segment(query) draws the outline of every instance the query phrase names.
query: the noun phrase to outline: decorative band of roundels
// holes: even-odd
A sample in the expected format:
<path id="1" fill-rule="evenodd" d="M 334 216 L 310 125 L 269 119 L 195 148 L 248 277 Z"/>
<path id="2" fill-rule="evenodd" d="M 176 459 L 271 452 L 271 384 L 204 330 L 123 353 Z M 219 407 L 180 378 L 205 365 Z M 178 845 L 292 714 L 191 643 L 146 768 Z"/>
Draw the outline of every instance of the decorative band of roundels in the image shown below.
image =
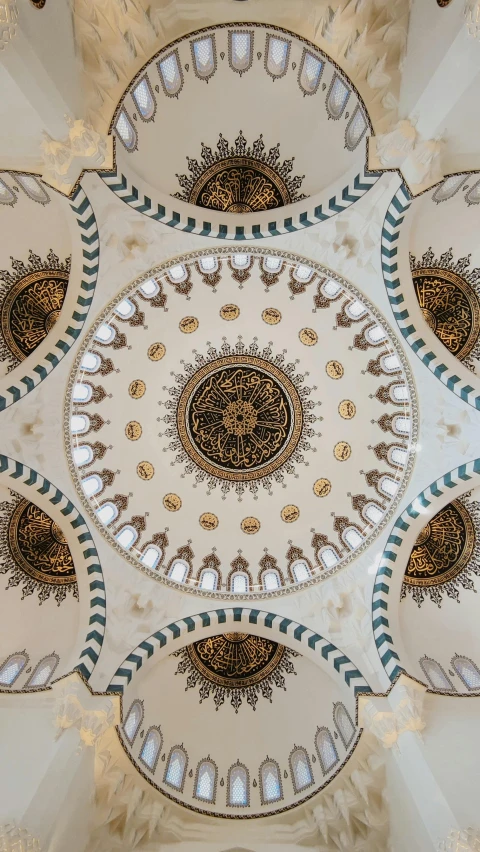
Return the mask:
<path id="1" fill-rule="evenodd" d="M 222 625 L 235 625 L 234 630 L 239 630 L 238 625 L 244 625 L 244 632 L 250 632 L 255 626 L 272 630 L 272 636 L 285 637 L 291 642 L 288 646 L 302 653 L 320 654 L 323 659 L 332 666 L 334 671 L 353 693 L 354 697 L 371 692 L 369 684 L 347 656 L 332 643 L 308 628 L 288 618 L 257 609 L 238 607 L 226 609 L 218 609 L 194 615 L 172 623 L 151 635 L 148 639 L 144 640 L 128 656 L 117 670 L 108 687 L 108 691 L 122 694 L 145 662 L 162 649 L 166 649 L 165 654 L 169 654 L 175 649 L 170 647 L 175 640 L 194 634 L 188 642 L 193 642 L 200 638 L 203 630 L 212 627 L 222 630 Z"/>
<path id="2" fill-rule="evenodd" d="M 82 188 L 78 187 L 70 201 L 71 208 L 76 218 L 80 233 L 83 260 L 82 265 L 82 275 L 79 283 L 70 281 L 69 288 L 77 286 L 78 293 L 74 310 L 63 333 L 41 360 L 13 384 L 7 388 L 4 395 L 0 395 L 0 411 L 5 409 L 29 393 L 45 379 L 65 356 L 79 336 L 89 312 L 96 286 L 99 264 L 99 237 L 95 216 L 87 196 Z"/>
<path id="3" fill-rule="evenodd" d="M 464 384 L 464 380 L 435 353 L 422 337 L 422 333 L 417 330 L 406 306 L 405 288 L 400 279 L 398 267 L 398 255 L 401 227 L 412 200 L 404 182 L 393 197 L 387 211 L 382 230 L 381 248 L 383 277 L 391 307 L 397 324 L 403 337 L 416 355 L 441 382 L 456 395 L 473 407 L 480 411 L 480 396 L 477 389 L 470 384 Z"/>
<path id="4" fill-rule="evenodd" d="M 98 659 L 103 642 L 106 620 L 106 598 L 103 574 L 98 555 L 91 534 L 83 517 L 68 498 L 54 485 L 33 469 L 4 455 L 0 455 L 0 473 L 8 477 L 15 483 L 20 482 L 42 496 L 57 509 L 75 532 L 83 562 L 82 567 L 75 565 L 77 578 L 83 574 L 88 575 L 90 600 L 89 605 L 89 626 L 84 647 L 79 656 L 79 661 L 75 667 L 87 681 L 90 678 Z"/>
<path id="5" fill-rule="evenodd" d="M 404 547 L 406 534 L 413 526 L 420 527 L 425 524 L 425 509 L 429 515 L 435 514 L 435 510 L 430 508 L 438 500 L 448 495 L 451 500 L 455 497 L 458 490 L 466 491 L 467 483 L 471 483 L 470 487 L 475 486 L 476 476 L 480 474 L 480 458 L 458 467 L 439 478 L 417 496 L 406 508 L 396 520 L 385 547 L 377 572 L 373 591 L 372 610 L 372 625 L 377 649 L 383 667 L 392 682 L 403 669 L 399 651 L 391 634 L 392 626 L 388 617 L 389 603 L 392 599 L 391 594 L 394 577 L 395 583 L 393 598 L 396 607 L 399 601 L 401 584 L 410 552 L 405 552 Z"/>

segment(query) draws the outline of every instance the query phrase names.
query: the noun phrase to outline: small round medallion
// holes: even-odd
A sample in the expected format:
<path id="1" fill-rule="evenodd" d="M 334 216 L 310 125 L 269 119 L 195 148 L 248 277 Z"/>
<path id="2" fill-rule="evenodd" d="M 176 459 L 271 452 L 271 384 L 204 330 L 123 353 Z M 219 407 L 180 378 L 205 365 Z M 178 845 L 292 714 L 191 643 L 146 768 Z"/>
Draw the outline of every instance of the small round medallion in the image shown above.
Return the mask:
<path id="1" fill-rule="evenodd" d="M 353 418 L 356 413 L 356 406 L 352 401 L 348 400 L 342 400 L 339 405 L 338 410 L 341 417 L 348 420 Z"/>
<path id="2" fill-rule="evenodd" d="M 147 354 L 149 359 L 153 361 L 158 361 L 162 359 L 166 353 L 166 349 L 163 343 L 157 342 L 151 345 L 148 349 Z"/>
<path id="3" fill-rule="evenodd" d="M 218 518 L 215 514 L 209 512 L 205 512 L 200 516 L 199 521 L 201 527 L 206 530 L 215 530 L 219 523 Z"/>
<path id="4" fill-rule="evenodd" d="M 324 478 L 320 478 L 314 483 L 313 490 L 317 497 L 325 497 L 330 493 L 331 489 L 331 483 L 328 479 Z"/>
<path id="5" fill-rule="evenodd" d="M 280 311 L 274 308 L 266 308 L 262 313 L 262 318 L 264 322 L 270 325 L 274 325 L 278 324 L 281 320 L 282 316 Z"/>
<path id="6" fill-rule="evenodd" d="M 335 360 L 332 360 L 327 363 L 326 367 L 326 371 L 328 376 L 333 379 L 340 379 L 344 374 L 344 369 L 341 363 Z"/>
<path id="7" fill-rule="evenodd" d="M 131 382 L 129 386 L 129 393 L 132 398 L 137 399 L 142 397 L 145 393 L 146 389 L 146 383 L 142 380 L 138 379 Z"/>
<path id="8" fill-rule="evenodd" d="M 180 331 L 184 333 L 189 334 L 194 332 L 198 329 L 199 323 L 198 318 L 191 316 L 187 316 L 182 319 L 179 324 Z"/>
<path id="9" fill-rule="evenodd" d="M 294 505 L 287 505 L 282 509 L 281 514 L 282 520 L 287 523 L 291 523 L 297 520 L 300 515 L 300 511 L 298 507 Z"/>
<path id="10" fill-rule="evenodd" d="M 132 441 L 136 441 L 141 437 L 142 433 L 142 428 L 140 423 L 136 421 L 130 421 L 125 428 L 125 433 L 127 438 Z"/>
<path id="11" fill-rule="evenodd" d="M 334 454 L 335 458 L 339 461 L 344 461 L 348 459 L 351 455 L 351 448 L 349 444 L 344 441 L 339 441 L 335 446 L 334 450 Z"/>
<path id="12" fill-rule="evenodd" d="M 243 519 L 241 523 L 241 528 L 243 532 L 250 535 L 257 533 L 260 529 L 260 521 L 256 518 L 252 517 L 248 517 Z"/>
<path id="13" fill-rule="evenodd" d="M 173 493 L 169 493 L 164 496 L 163 500 L 163 504 L 165 508 L 169 511 L 174 512 L 179 510 L 182 506 L 182 502 L 179 496 Z"/>
<path id="14" fill-rule="evenodd" d="M 232 304 L 228 304 L 223 306 L 220 310 L 220 314 L 221 318 L 227 321 L 231 321 L 237 319 L 240 314 L 240 308 L 236 305 Z"/>
<path id="15" fill-rule="evenodd" d="M 313 329 L 309 328 L 303 328 L 299 333 L 299 338 L 302 343 L 307 346 L 311 346 L 315 345 L 318 341 L 318 335 Z"/>
<path id="16" fill-rule="evenodd" d="M 150 462 L 146 461 L 141 461 L 137 466 L 137 473 L 140 478 L 146 481 L 151 479 L 154 474 L 154 467 Z"/>

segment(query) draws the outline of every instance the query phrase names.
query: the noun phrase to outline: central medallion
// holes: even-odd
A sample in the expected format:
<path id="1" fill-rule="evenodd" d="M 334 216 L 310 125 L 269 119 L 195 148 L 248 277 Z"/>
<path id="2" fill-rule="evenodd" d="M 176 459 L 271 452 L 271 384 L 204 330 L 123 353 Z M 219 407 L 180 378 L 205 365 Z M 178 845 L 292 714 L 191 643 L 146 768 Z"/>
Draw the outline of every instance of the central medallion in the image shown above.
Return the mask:
<path id="1" fill-rule="evenodd" d="M 244 482 L 272 475 L 292 456 L 299 442 L 303 427 L 303 412 L 299 392 L 289 377 L 274 364 L 258 356 L 232 354 L 207 363 L 187 381 L 180 395 L 176 416 L 178 435 L 185 452 L 200 469 L 213 476 L 234 482 Z"/>

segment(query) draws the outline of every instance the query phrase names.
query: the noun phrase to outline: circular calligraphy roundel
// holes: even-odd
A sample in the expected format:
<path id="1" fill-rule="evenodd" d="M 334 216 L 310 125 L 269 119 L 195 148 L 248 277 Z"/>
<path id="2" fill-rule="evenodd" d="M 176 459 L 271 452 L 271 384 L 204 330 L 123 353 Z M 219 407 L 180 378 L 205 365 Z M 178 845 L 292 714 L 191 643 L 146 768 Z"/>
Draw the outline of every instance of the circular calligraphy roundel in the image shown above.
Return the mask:
<path id="1" fill-rule="evenodd" d="M 269 475 L 282 466 L 295 450 L 302 432 L 303 418 L 301 402 L 296 388 L 283 371 L 259 357 L 230 355 L 207 364 L 194 374 L 183 390 L 177 410 L 177 427 L 179 436 L 185 450 L 196 464 L 210 474 L 233 481 L 246 481 Z"/>
<path id="2" fill-rule="evenodd" d="M 458 575 L 472 557 L 475 540 L 475 534 L 472 520 L 467 510 L 459 501 L 455 500 L 440 510 L 426 525 L 420 533 L 411 552 L 404 579 L 407 584 L 414 586 L 433 586 L 448 582 Z"/>

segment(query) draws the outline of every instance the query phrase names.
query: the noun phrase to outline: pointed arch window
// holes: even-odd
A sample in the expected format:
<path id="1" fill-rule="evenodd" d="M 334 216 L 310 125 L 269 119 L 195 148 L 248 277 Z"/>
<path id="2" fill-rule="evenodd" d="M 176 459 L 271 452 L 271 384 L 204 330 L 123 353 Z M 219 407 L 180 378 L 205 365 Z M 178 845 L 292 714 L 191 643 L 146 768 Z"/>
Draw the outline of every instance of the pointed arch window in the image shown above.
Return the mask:
<path id="1" fill-rule="evenodd" d="M 267 73 L 274 79 L 283 77 L 287 73 L 290 52 L 291 42 L 287 39 L 267 34 L 265 54 L 266 57 L 265 66 Z"/>
<path id="2" fill-rule="evenodd" d="M 343 703 L 339 702 L 334 705 L 333 717 L 336 728 L 345 747 L 347 749 L 351 743 L 355 735 L 355 727 L 351 718 Z"/>
<path id="3" fill-rule="evenodd" d="M 213 569 L 206 569 L 202 571 L 200 577 L 199 588 L 204 590 L 211 591 L 216 591 L 218 584 L 218 572 Z"/>
<path id="4" fill-rule="evenodd" d="M 140 557 L 140 561 L 149 568 L 155 569 L 161 560 L 163 556 L 163 551 L 155 545 L 148 545 Z"/>
<path id="5" fill-rule="evenodd" d="M 338 563 L 339 557 L 335 550 L 331 546 L 327 546 L 322 548 L 319 552 L 319 556 L 322 563 L 324 567 L 328 569 L 332 567 Z"/>
<path id="6" fill-rule="evenodd" d="M 81 382 L 77 382 L 74 386 L 73 395 L 73 402 L 85 403 L 89 402 L 92 396 L 92 386 L 89 384 Z"/>
<path id="7" fill-rule="evenodd" d="M 308 50 L 304 49 L 301 62 L 298 79 L 300 87 L 305 95 L 312 95 L 316 93 L 319 86 L 322 73 L 324 66 L 324 62 L 320 60 Z"/>
<path id="8" fill-rule="evenodd" d="M 357 105 L 347 125 L 345 137 L 346 148 L 351 151 L 355 149 L 363 138 L 367 130 L 367 123 L 363 112 L 360 106 Z"/>
<path id="9" fill-rule="evenodd" d="M 0 180 L 0 204 L 8 205 L 13 207 L 17 201 L 17 196 L 13 192 L 1 178 Z"/>
<path id="10" fill-rule="evenodd" d="M 238 572 L 233 574 L 231 578 L 231 590 L 233 593 L 240 594 L 247 593 L 249 590 L 249 578 L 247 574 L 243 572 Z"/>
<path id="11" fill-rule="evenodd" d="M 262 584 L 264 589 L 269 591 L 274 590 L 281 588 L 282 584 L 281 579 L 279 573 L 276 569 L 269 569 L 263 572 L 262 577 Z"/>
<path id="12" fill-rule="evenodd" d="M 143 719 L 144 712 L 143 703 L 139 701 L 134 701 L 131 706 L 123 726 L 124 733 L 130 745 L 133 743 Z"/>
<path id="13" fill-rule="evenodd" d="M 73 448 L 73 459 L 78 468 L 90 464 L 93 460 L 93 452 L 91 447 L 87 445 L 83 445 Z"/>
<path id="14" fill-rule="evenodd" d="M 127 550 L 131 548 L 138 538 L 138 533 L 136 529 L 129 525 L 125 525 L 115 536 L 116 540 L 120 546 Z"/>
<path id="15" fill-rule="evenodd" d="M 182 746 L 175 746 L 170 752 L 164 777 L 164 783 L 178 790 L 183 791 L 188 760 L 187 756 Z"/>
<path id="16" fill-rule="evenodd" d="M 217 64 L 216 56 L 215 37 L 212 35 L 197 38 L 191 41 L 191 50 L 195 73 L 200 78 L 207 81 L 215 73 Z"/>
<path id="17" fill-rule="evenodd" d="M 480 670 L 472 660 L 463 656 L 455 655 L 450 663 L 465 686 L 470 691 L 478 691 L 480 688 Z"/>
<path id="18" fill-rule="evenodd" d="M 260 778 L 260 795 L 262 804 L 272 803 L 283 799 L 283 793 L 280 772 L 277 762 L 267 757 L 260 767 L 259 780 Z"/>
<path id="19" fill-rule="evenodd" d="M 36 178 L 31 175 L 21 174 L 14 174 L 15 180 L 30 199 L 44 205 L 48 204 L 50 201 L 50 197 L 41 183 Z"/>
<path id="20" fill-rule="evenodd" d="M 168 575 L 174 582 L 185 583 L 189 570 L 189 566 L 187 562 L 180 559 L 175 559 L 171 566 Z"/>
<path id="21" fill-rule="evenodd" d="M 350 90 L 346 84 L 338 74 L 335 74 L 332 80 L 326 101 L 326 106 L 329 117 L 337 121 L 342 115 L 345 109 L 350 94 Z"/>
<path id="22" fill-rule="evenodd" d="M 13 685 L 27 664 L 29 659 L 28 655 L 24 652 L 10 655 L 0 668 L 0 686 L 9 686 Z"/>
<path id="23" fill-rule="evenodd" d="M 72 415 L 70 422 L 70 426 L 72 434 L 81 434 L 87 432 L 89 428 L 90 424 L 89 419 L 87 415 Z"/>
<path id="24" fill-rule="evenodd" d="M 446 691 L 456 691 L 452 682 L 441 665 L 433 659 L 426 656 L 420 659 L 419 664 L 429 683 L 434 690 L 439 692 Z"/>
<path id="25" fill-rule="evenodd" d="M 227 805 L 234 807 L 248 807 L 250 802 L 250 789 L 249 774 L 247 768 L 238 761 L 228 770 L 227 785 Z"/>
<path id="26" fill-rule="evenodd" d="M 57 654 L 53 654 L 44 658 L 38 663 L 29 679 L 25 685 L 25 688 L 38 687 L 47 685 L 51 678 L 59 662 L 59 658 Z"/>
<path id="27" fill-rule="evenodd" d="M 317 728 L 315 744 L 319 761 L 324 775 L 328 774 L 331 770 L 339 761 L 338 755 L 333 738 L 327 727 Z"/>
<path id="28" fill-rule="evenodd" d="M 139 758 L 144 765 L 154 773 L 160 756 L 163 740 L 160 729 L 157 727 L 151 727 L 147 733 L 140 752 Z"/>
<path id="29" fill-rule="evenodd" d="M 95 495 L 100 493 L 103 489 L 103 482 L 98 474 L 92 474 L 87 477 L 81 480 L 82 488 L 86 497 L 89 498 Z"/>
<path id="30" fill-rule="evenodd" d="M 459 191 L 467 177 L 466 173 L 458 175 L 454 175 L 447 178 L 438 186 L 433 195 L 432 200 L 437 203 L 448 200 L 452 197 Z"/>
<path id="31" fill-rule="evenodd" d="M 137 146 L 137 133 L 124 107 L 122 108 L 118 116 L 115 124 L 115 128 L 118 138 L 120 139 L 127 151 L 133 151 Z"/>
<path id="32" fill-rule="evenodd" d="M 184 82 L 183 73 L 179 59 L 178 49 L 175 49 L 164 58 L 157 63 L 158 70 L 163 90 L 168 97 L 177 97 L 183 86 Z"/>
<path id="33" fill-rule="evenodd" d="M 253 31 L 242 30 L 240 31 L 229 31 L 229 51 L 228 51 L 230 67 L 241 75 L 251 68 L 253 60 L 253 53 L 254 35 Z"/>
<path id="34" fill-rule="evenodd" d="M 217 782 L 217 768 L 214 762 L 207 758 L 199 763 L 196 773 L 194 788 L 194 797 L 202 801 L 215 803 Z"/>
<path id="35" fill-rule="evenodd" d="M 479 204 L 480 202 L 480 179 L 472 186 L 465 196 L 465 199 L 468 205 Z"/>
<path id="36" fill-rule="evenodd" d="M 106 345 L 110 344 L 114 339 L 116 335 L 115 329 L 110 325 L 106 323 L 102 323 L 96 331 L 94 339 L 103 344 Z"/>
<path id="37" fill-rule="evenodd" d="M 144 121 L 150 121 L 154 118 L 156 110 L 156 102 L 147 74 L 146 74 L 135 87 L 132 92 L 132 96 L 136 106 L 141 116 Z"/>
<path id="38" fill-rule="evenodd" d="M 295 583 L 299 583 L 309 579 L 312 575 L 311 574 L 311 570 L 308 564 L 305 560 L 300 559 L 294 562 L 291 566 L 291 572 Z"/>
<path id="39" fill-rule="evenodd" d="M 101 505 L 96 511 L 95 513 L 100 522 L 106 526 L 110 524 L 115 520 L 118 515 L 118 510 L 114 503 L 106 502 Z"/>
<path id="40" fill-rule="evenodd" d="M 295 746 L 289 757 L 290 769 L 294 791 L 296 794 L 311 786 L 314 782 L 309 755 L 304 748 Z"/>

